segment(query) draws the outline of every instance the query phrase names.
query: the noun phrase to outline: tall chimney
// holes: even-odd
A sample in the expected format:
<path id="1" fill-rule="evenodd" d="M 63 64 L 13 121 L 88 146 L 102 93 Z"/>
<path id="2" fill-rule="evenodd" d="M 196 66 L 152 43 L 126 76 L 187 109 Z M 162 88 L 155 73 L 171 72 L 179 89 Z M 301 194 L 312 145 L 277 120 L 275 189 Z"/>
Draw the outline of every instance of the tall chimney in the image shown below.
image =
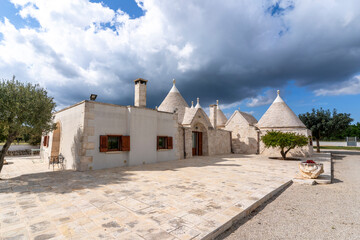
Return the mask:
<path id="1" fill-rule="evenodd" d="M 217 105 L 215 104 L 213 104 L 209 106 L 210 108 L 210 121 L 215 130 L 216 130 L 217 126 Z"/>
<path id="2" fill-rule="evenodd" d="M 134 80 L 135 84 L 135 93 L 134 106 L 139 107 L 146 107 L 146 90 L 147 80 L 141 78 L 137 78 L 139 79 Z"/>

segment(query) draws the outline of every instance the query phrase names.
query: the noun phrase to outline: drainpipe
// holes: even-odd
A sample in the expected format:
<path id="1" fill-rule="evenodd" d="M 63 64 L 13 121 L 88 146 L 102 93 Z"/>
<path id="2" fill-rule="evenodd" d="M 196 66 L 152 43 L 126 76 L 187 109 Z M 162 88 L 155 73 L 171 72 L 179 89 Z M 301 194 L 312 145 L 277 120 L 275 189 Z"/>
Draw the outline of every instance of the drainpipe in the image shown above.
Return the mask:
<path id="1" fill-rule="evenodd" d="M 232 145 L 232 132 L 230 132 L 230 145 L 231 153 L 234 154 L 233 148 Z"/>
<path id="2" fill-rule="evenodd" d="M 183 129 L 183 147 L 184 155 L 184 159 L 186 159 L 186 154 L 185 141 L 186 143 L 185 138 L 185 128 L 181 128 Z"/>
<path id="3" fill-rule="evenodd" d="M 260 154 L 260 130 L 256 130 L 257 132 L 257 153 L 255 154 Z"/>

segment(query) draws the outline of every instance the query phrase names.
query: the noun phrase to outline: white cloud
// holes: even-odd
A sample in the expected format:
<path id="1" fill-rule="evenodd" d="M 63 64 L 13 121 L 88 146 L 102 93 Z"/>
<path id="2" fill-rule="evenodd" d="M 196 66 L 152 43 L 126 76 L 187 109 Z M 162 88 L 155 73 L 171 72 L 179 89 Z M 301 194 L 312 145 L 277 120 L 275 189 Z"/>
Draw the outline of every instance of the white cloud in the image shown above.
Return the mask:
<path id="1" fill-rule="evenodd" d="M 88 97 L 90 93 L 98 93 L 98 101 L 108 101 L 116 103 L 128 104 L 132 102 L 133 91 L 132 80 L 138 77 L 143 77 L 149 79 L 149 102 L 153 101 L 154 106 L 160 104 L 164 93 L 170 88 L 172 78 L 177 78 L 180 91 L 189 98 L 212 99 L 208 96 L 219 97 L 223 101 L 222 109 L 231 108 L 238 105 L 245 98 L 256 96 L 261 88 L 279 86 L 291 79 L 302 81 L 303 85 L 329 81 L 334 82 L 345 81 L 344 76 L 359 70 L 360 53 L 356 47 L 360 25 L 360 2 L 355 0 L 343 1 L 338 0 L 326 1 L 297 0 L 269 1 L 265 0 L 257 1 L 248 0 L 240 1 L 229 0 L 220 2 L 216 0 L 199 1 L 189 0 L 185 4 L 181 1 L 155 0 L 135 0 L 144 11 L 144 16 L 134 19 L 120 9 L 114 10 L 99 3 L 93 3 L 86 0 L 63 0 L 59 1 L 37 0 L 11 0 L 18 8 L 20 17 L 33 18 L 39 22 L 39 28 L 16 28 L 8 19 L 0 19 L 0 33 L 3 37 L 0 41 L 0 78 L 10 78 L 14 73 L 19 80 L 38 83 L 47 88 L 49 92 L 61 106 L 70 104 Z M 250 98 L 248 106 L 257 106 L 270 103 L 271 99 L 266 95 Z M 268 9 L 277 2 L 285 10 L 272 16 Z"/>
<path id="2" fill-rule="evenodd" d="M 314 91 L 315 95 L 318 96 L 325 96 L 344 95 L 353 95 L 360 94 L 360 76 L 355 76 L 355 77 L 348 81 L 344 82 L 340 84 L 336 84 L 335 86 L 331 86 L 328 88 L 322 88 Z"/>
<path id="3" fill-rule="evenodd" d="M 251 107 L 256 107 L 271 104 L 274 100 L 276 96 L 276 94 L 274 90 L 268 90 L 263 94 L 265 95 L 259 95 L 253 98 L 249 98 L 247 104 L 246 102 L 246 106 Z"/>
<path id="4" fill-rule="evenodd" d="M 242 102 L 243 101 L 238 101 L 228 104 L 221 104 L 223 103 L 219 102 L 220 109 L 225 110 L 227 109 L 238 108 Z"/>

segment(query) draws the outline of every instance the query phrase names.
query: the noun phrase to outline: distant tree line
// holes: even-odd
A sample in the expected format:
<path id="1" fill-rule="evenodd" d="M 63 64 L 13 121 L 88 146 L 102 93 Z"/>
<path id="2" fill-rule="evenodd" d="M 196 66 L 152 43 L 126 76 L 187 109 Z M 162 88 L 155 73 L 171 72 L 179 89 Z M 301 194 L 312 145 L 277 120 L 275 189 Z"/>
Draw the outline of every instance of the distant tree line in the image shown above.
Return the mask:
<path id="1" fill-rule="evenodd" d="M 336 109 L 332 111 L 321 108 L 319 109 L 312 109 L 312 112 L 308 112 L 303 114 L 299 114 L 299 117 L 306 127 L 312 131 L 312 135 L 316 142 L 318 152 L 320 151 L 319 144 L 319 140 L 344 140 L 347 136 L 349 137 L 360 136 L 360 123 L 355 124 L 351 125 L 352 119 L 349 113 L 338 113 Z"/>
<path id="2" fill-rule="evenodd" d="M 339 140 L 345 140 L 347 136 L 348 137 L 358 137 L 356 138 L 360 140 L 360 122 L 355 123 L 357 124 L 351 124 L 343 131 L 336 134 L 334 134 L 328 137 L 324 137 L 322 140 L 328 141 Z"/>

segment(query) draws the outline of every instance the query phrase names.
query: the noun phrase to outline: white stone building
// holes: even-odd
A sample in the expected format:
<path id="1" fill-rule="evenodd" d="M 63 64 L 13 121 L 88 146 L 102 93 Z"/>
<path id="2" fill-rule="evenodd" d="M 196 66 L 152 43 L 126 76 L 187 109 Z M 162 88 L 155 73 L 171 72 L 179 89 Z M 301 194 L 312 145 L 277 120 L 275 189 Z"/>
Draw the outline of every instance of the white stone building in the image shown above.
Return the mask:
<path id="1" fill-rule="evenodd" d="M 176 89 L 175 80 L 173 82 L 173 86 L 166 97 L 158 108 L 159 111 L 174 113 L 178 115 L 178 137 L 177 141 L 178 143 L 177 147 L 180 154 L 180 158 L 188 158 L 194 156 L 224 154 L 231 152 L 231 132 L 226 130 L 220 129 L 217 123 L 217 119 L 221 122 L 222 117 L 226 118 L 224 114 L 217 107 L 217 105 L 210 105 L 210 119 L 201 106 L 198 97 L 196 106 L 189 107 L 177 88 Z M 222 115 L 218 116 L 219 110 Z"/>
<path id="2" fill-rule="evenodd" d="M 257 127 L 256 128 L 257 120 L 253 116 L 247 113 L 243 112 L 239 110 L 236 110 L 229 119 L 226 123 L 224 129 L 232 132 L 232 149 L 234 153 L 238 153 L 253 154 L 259 153 L 259 131 Z"/>
<path id="3" fill-rule="evenodd" d="M 218 102 L 210 107 L 210 117 L 203 111 L 198 98 L 196 106 L 189 106 L 176 87 L 174 79 L 173 86 L 157 110 L 146 108 L 146 92 L 147 80 L 139 78 L 135 80 L 135 93 L 134 106 L 123 106 L 86 100 L 54 113 L 54 120 L 58 128 L 42 138 L 41 149 L 41 157 L 46 160 L 53 156 L 63 155 L 66 161 L 65 169 L 86 170 L 136 165 L 173 160 L 177 160 L 194 156 L 207 156 L 232 153 L 261 154 L 272 156 L 279 156 L 279 149 L 266 149 L 260 139 L 267 131 L 274 130 L 299 133 L 309 137 L 309 146 L 292 150 L 289 155 L 298 156 L 307 156 L 312 154 L 311 133 L 281 98 L 280 93 L 258 123 L 252 115 L 236 110 L 228 120 L 221 110 Z"/>
<path id="4" fill-rule="evenodd" d="M 62 155 L 65 159 L 65 168 L 83 171 L 87 170 L 136 165 L 187 158 L 196 155 L 210 155 L 231 153 L 230 131 L 217 130 L 199 104 L 194 109 L 189 107 L 174 84 L 168 95 L 158 109 L 152 109 L 146 108 L 146 89 L 147 81 L 141 78 L 135 80 L 135 106 L 123 106 L 86 100 L 54 113 L 54 121 L 57 125 L 57 129 L 42 138 L 41 149 L 41 157 L 46 161 L 52 156 Z"/>
<path id="5" fill-rule="evenodd" d="M 278 94 L 275 100 L 262 117 L 257 124 L 259 131 L 259 139 L 269 131 L 274 130 L 284 132 L 293 132 L 299 134 L 305 135 L 309 140 L 308 145 L 304 147 L 300 148 L 296 148 L 290 151 L 289 154 L 291 156 L 309 156 L 313 154 L 312 137 L 311 131 L 308 129 L 298 117 L 283 100 L 280 96 L 280 90 L 277 91 Z M 264 155 L 276 157 L 279 156 L 280 149 L 269 148 L 265 148 L 265 147 L 262 141 L 260 141 L 259 148 L 259 153 Z"/>
<path id="6" fill-rule="evenodd" d="M 260 138 L 269 131 L 274 130 L 285 132 L 293 132 L 304 135 L 309 138 L 309 143 L 306 147 L 293 149 L 289 153 L 290 156 L 310 156 L 313 152 L 311 131 L 306 128 L 306 127 L 297 116 L 282 99 L 278 90 L 278 95 L 272 104 L 259 121 L 259 122 L 251 115 L 247 113 L 236 110 L 226 123 L 224 129 L 232 132 L 232 152 L 236 153 L 253 154 L 260 154 L 275 157 L 280 156 L 280 150 L 271 148 L 267 150 Z"/>

